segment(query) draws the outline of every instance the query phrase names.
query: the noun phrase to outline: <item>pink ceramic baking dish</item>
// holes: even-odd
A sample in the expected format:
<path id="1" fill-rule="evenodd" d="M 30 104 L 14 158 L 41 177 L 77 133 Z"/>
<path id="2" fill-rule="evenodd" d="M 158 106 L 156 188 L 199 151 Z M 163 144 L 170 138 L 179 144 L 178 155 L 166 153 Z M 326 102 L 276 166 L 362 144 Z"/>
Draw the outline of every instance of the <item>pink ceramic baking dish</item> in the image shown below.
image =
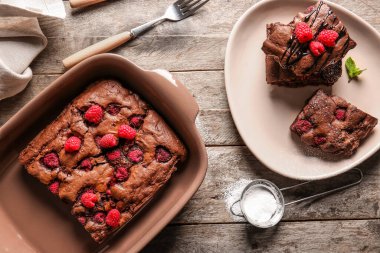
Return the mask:
<path id="1" fill-rule="evenodd" d="M 122 57 L 111 54 L 104 54 L 87 59 L 61 76 L 10 119 L 0 130 L 0 252 L 52 252 L 56 253 L 65 252 L 135 252 L 140 250 L 165 226 L 170 222 L 197 190 L 204 178 L 207 168 L 207 156 L 205 147 L 194 122 L 199 109 L 195 100 L 186 87 L 175 79 L 169 72 L 162 70 L 148 71 L 140 68 Z M 59 114 L 68 103 L 85 89 L 92 82 L 101 78 L 116 78 L 142 97 L 154 107 L 177 133 L 185 144 L 189 152 L 187 162 L 181 166 L 168 183 L 139 213 L 136 217 L 109 241 L 101 245 L 96 244 L 70 213 L 69 207 L 56 198 L 39 182 L 27 173 L 17 160 L 19 153 L 35 135 Z"/>

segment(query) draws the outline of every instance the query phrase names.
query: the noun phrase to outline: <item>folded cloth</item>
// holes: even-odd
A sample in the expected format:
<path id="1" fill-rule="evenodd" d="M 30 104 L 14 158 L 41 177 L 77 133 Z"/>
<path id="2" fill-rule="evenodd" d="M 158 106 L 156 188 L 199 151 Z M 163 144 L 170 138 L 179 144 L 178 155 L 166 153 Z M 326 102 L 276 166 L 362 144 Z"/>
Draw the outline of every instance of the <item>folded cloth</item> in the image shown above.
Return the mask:
<path id="1" fill-rule="evenodd" d="M 14 95 L 22 91 L 26 86 L 32 77 L 32 72 L 29 66 L 33 60 L 47 45 L 47 40 L 40 28 L 37 18 L 33 17 L 0 17 L 0 100 Z"/>

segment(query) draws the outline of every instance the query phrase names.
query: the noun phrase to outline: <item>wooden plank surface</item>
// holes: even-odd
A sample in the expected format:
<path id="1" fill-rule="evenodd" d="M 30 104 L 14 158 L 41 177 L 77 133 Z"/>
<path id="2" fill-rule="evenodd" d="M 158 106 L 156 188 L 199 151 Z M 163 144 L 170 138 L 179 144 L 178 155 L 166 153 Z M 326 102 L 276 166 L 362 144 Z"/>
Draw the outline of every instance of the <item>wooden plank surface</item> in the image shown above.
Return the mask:
<path id="1" fill-rule="evenodd" d="M 367 252 L 376 253 L 380 252 L 380 220 L 347 220 L 345 221 L 336 221 L 290 222 L 283 222 L 271 229 L 256 229 L 249 225 L 245 224 L 208 224 L 176 226 L 169 226 L 163 230 L 161 234 L 148 245 L 143 252 L 181 252 L 185 253 L 192 252 L 213 252 L 217 253 L 222 252 L 283 252 L 290 253 L 297 252 L 318 253 L 322 252 L 327 253 Z"/>
<path id="2" fill-rule="evenodd" d="M 238 134 L 229 111 L 224 84 L 224 55 L 229 33 L 237 19 L 258 0 L 211 0 L 196 17 L 177 23 L 165 23 L 140 38 L 113 51 L 148 69 L 163 68 L 173 71 L 176 77 L 187 85 L 198 101 L 201 110 L 196 123 L 206 144 L 209 158 L 209 169 L 203 184 L 184 209 L 160 235 L 144 250 L 147 252 L 380 252 L 380 151 L 360 166 L 364 172 L 364 179 L 361 185 L 320 199 L 288 207 L 285 212 L 284 219 L 277 228 L 266 230 L 255 230 L 242 219 L 231 216 L 228 209 L 231 201 L 239 191 L 236 189 L 237 182 L 245 182 L 257 178 L 267 178 L 282 187 L 296 183 L 266 169 L 247 149 Z M 65 71 L 60 61 L 67 56 L 106 37 L 129 29 L 159 15 L 171 0 L 121 0 L 107 2 L 84 9 L 70 10 L 68 2 L 64 1 L 68 15 L 65 20 L 46 18 L 40 18 L 41 28 L 48 38 L 49 45 L 31 65 L 35 76 L 26 90 L 14 97 L 0 101 L 0 127 L 23 106 Z M 380 31 L 380 0 L 336 0 L 335 2 L 354 12 Z M 355 178 L 351 176 L 318 182 L 307 189 L 314 193 Z M 287 197 L 291 199 L 304 196 L 310 192 L 303 190 L 288 193 Z"/>

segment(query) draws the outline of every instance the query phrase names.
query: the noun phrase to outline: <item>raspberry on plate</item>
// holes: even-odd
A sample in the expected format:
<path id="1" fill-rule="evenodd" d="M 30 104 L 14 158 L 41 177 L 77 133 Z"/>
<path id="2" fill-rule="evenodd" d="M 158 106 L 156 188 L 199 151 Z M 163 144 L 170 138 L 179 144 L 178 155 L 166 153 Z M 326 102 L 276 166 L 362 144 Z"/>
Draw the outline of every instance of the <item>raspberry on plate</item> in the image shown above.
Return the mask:
<path id="1" fill-rule="evenodd" d="M 297 40 L 301 43 L 305 43 L 313 39 L 313 36 L 312 31 L 308 24 L 304 22 L 300 22 L 296 24 L 295 33 Z"/>
<path id="2" fill-rule="evenodd" d="M 313 55 L 317 57 L 321 55 L 325 52 L 325 48 L 322 43 L 321 43 L 317 41 L 312 41 L 311 43 L 310 41 L 309 48 Z"/>
<path id="3" fill-rule="evenodd" d="M 89 122 L 95 124 L 99 124 L 102 119 L 103 115 L 103 109 L 98 105 L 92 105 L 92 106 L 88 108 L 84 115 L 84 118 Z"/>
<path id="4" fill-rule="evenodd" d="M 71 136 L 71 137 L 67 139 L 65 143 L 64 148 L 66 152 L 75 152 L 79 150 L 81 146 L 81 139 L 75 136 Z"/>
<path id="5" fill-rule="evenodd" d="M 324 30 L 322 31 L 321 31 L 317 38 L 318 41 L 321 42 L 324 46 L 331 47 L 335 47 L 335 42 L 339 36 L 339 35 L 336 31 L 332 30 Z"/>

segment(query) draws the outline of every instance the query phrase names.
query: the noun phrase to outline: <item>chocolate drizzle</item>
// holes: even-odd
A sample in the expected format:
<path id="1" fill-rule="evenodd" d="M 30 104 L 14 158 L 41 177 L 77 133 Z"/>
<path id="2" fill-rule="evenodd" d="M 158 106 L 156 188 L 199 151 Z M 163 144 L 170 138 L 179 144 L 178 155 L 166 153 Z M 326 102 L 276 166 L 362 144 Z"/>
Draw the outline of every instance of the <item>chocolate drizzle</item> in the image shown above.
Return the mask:
<path id="1" fill-rule="evenodd" d="M 321 15 L 324 2 L 320 1 L 317 7 L 314 7 L 311 12 L 306 15 L 300 22 L 304 22 L 308 23 L 310 27 L 315 31 L 313 37 L 314 41 L 320 33 L 322 31 L 326 29 L 330 29 L 334 30 L 340 24 L 339 20 L 330 8 L 328 10 L 326 15 L 322 14 L 324 16 L 320 22 L 316 22 Z M 285 50 L 280 59 L 284 66 L 284 67 L 288 69 L 298 62 L 305 56 L 309 55 L 310 53 L 308 46 L 308 42 L 303 44 L 299 43 L 294 34 L 293 34 L 287 43 L 287 46 Z M 319 71 L 315 69 L 318 65 L 322 69 L 326 64 L 330 66 L 329 61 L 333 53 L 333 49 L 327 49 L 326 52 L 328 56 L 322 57 L 323 55 L 318 57 L 314 57 L 314 61 L 313 64 L 302 71 L 302 74 L 306 74 L 317 71 Z M 350 39 L 347 35 L 347 39 L 339 56 L 340 57 L 344 56 L 350 44 Z M 341 29 L 338 33 L 339 35 L 337 42 L 344 37 L 347 33 L 346 29 L 343 25 Z M 320 64 L 321 59 L 325 59 L 324 60 L 323 64 Z M 317 25 L 313 29 L 313 25 Z M 290 25 L 295 25 L 294 23 Z"/>

